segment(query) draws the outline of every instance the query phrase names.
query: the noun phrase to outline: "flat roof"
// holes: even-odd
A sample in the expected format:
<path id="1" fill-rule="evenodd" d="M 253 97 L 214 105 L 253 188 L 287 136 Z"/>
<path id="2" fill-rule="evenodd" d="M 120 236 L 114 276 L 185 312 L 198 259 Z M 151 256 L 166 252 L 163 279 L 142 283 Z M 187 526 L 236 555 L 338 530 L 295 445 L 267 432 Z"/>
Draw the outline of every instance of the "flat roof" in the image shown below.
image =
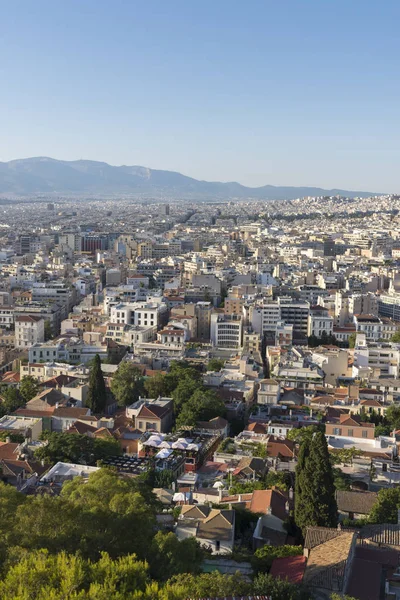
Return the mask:
<path id="1" fill-rule="evenodd" d="M 0 429 L 25 429 L 25 428 L 35 424 L 41 420 L 40 418 L 36 417 L 25 416 L 15 415 L 6 415 L 0 418 Z"/>

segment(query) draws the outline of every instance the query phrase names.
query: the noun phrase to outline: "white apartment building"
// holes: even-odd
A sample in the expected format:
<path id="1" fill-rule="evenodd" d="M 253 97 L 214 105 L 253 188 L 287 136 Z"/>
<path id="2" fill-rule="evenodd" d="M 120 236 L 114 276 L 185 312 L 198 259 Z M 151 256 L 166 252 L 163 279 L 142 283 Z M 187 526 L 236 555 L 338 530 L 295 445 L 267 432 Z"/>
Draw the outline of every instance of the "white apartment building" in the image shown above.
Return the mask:
<path id="1" fill-rule="evenodd" d="M 235 350 L 240 348 L 242 344 L 242 333 L 243 329 L 242 318 L 240 315 L 229 315 L 217 313 L 211 314 L 211 323 L 210 332 L 212 345 L 219 348 L 225 348 Z"/>
<path id="2" fill-rule="evenodd" d="M 37 316 L 29 315 L 15 317 L 15 347 L 21 349 L 27 349 L 38 343 L 44 342 L 44 319 Z"/>
<path id="3" fill-rule="evenodd" d="M 327 310 L 318 308 L 311 308 L 308 318 L 308 327 L 307 336 L 312 336 L 313 335 L 320 338 L 324 332 L 328 336 L 333 333 L 333 325 L 334 319 L 329 315 Z"/>
<path id="4" fill-rule="evenodd" d="M 373 315 L 354 315 L 354 322 L 357 332 L 365 333 L 367 341 L 388 341 L 394 334 L 398 330 L 398 326 L 394 322 L 387 318 L 383 317 L 377 317 Z"/>
<path id="5" fill-rule="evenodd" d="M 384 376 L 389 376 L 394 378 L 398 378 L 400 374 L 399 368 L 400 364 L 400 346 L 395 344 L 381 343 L 375 343 L 371 342 L 367 344 L 365 333 L 358 333 L 356 339 L 354 351 L 354 355 L 353 376 L 356 376 L 360 370 L 368 368 L 372 370 L 372 375 L 377 377 Z"/>
<path id="6" fill-rule="evenodd" d="M 156 339 L 157 331 L 157 327 L 155 326 L 140 327 L 138 326 L 112 323 L 110 322 L 107 326 L 107 331 L 104 339 L 109 339 L 114 341 L 119 344 L 130 346 L 137 344 L 145 343 L 153 341 Z"/>
<path id="7" fill-rule="evenodd" d="M 163 316 L 167 316 L 167 305 L 164 303 L 120 303 L 115 306 L 112 306 L 110 310 L 110 319 L 112 323 L 149 327 L 159 326 L 163 320 Z"/>
<path id="8" fill-rule="evenodd" d="M 14 324 L 14 312 L 13 308 L 8 307 L 4 306 L 0 306 L 0 328 L 5 329 L 11 329 Z"/>
<path id="9" fill-rule="evenodd" d="M 282 321 L 281 314 L 281 310 L 277 301 L 270 301 L 250 306 L 249 314 L 249 318 L 253 330 L 261 335 L 265 334 L 267 332 L 275 332 L 276 328 L 278 322 Z"/>

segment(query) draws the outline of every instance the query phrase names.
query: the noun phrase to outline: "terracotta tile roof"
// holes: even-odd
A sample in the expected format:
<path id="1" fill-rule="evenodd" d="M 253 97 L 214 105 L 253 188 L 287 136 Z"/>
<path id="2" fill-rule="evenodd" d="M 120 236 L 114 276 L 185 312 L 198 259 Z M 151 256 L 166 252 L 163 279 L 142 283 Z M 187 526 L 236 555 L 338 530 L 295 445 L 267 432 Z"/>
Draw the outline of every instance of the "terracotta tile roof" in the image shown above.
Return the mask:
<path id="1" fill-rule="evenodd" d="M 281 579 L 287 579 L 290 583 L 298 585 L 302 583 L 306 566 L 306 557 L 301 555 L 297 556 L 278 558 L 274 559 L 270 571 L 271 576 Z"/>
<path id="2" fill-rule="evenodd" d="M 244 429 L 247 431 L 251 431 L 255 433 L 261 434 L 265 434 L 267 429 L 266 425 L 262 423 L 255 422 L 250 424 Z"/>
<path id="3" fill-rule="evenodd" d="M 67 418 L 75 418 L 77 419 L 82 416 L 87 416 L 88 408 L 70 407 L 60 407 L 54 409 L 53 415 L 54 417 Z"/>
<path id="4" fill-rule="evenodd" d="M 54 412 L 55 408 L 56 407 L 49 407 L 48 410 L 22 409 L 24 408 L 17 409 L 13 414 L 18 415 L 30 417 L 47 418 L 51 417 Z"/>
<path id="5" fill-rule="evenodd" d="M 295 443 L 292 441 L 287 439 L 283 440 L 271 436 L 268 441 L 267 446 L 267 452 L 269 457 L 277 457 L 279 456 L 288 458 L 292 458 L 295 453 Z"/>
<path id="6" fill-rule="evenodd" d="M 314 587 L 326 589 L 340 593 L 343 589 L 345 571 L 350 551 L 357 533 L 348 531 L 339 531 L 339 535 L 315 546 L 310 550 L 306 569 L 304 579 L 305 584 Z"/>
<path id="7" fill-rule="evenodd" d="M 42 385 L 47 388 L 54 388 L 64 386 L 66 386 L 73 382 L 77 381 L 77 377 L 69 376 L 62 374 L 44 381 Z"/>
<path id="8" fill-rule="evenodd" d="M 360 403 L 360 405 L 364 406 L 381 407 L 382 407 L 382 403 L 376 400 L 372 399 L 367 399 L 369 400 L 362 400 Z"/>
<path id="9" fill-rule="evenodd" d="M 55 389 L 52 388 L 45 390 L 33 398 L 26 404 L 27 408 L 39 401 L 43 402 L 43 405 L 54 406 L 58 403 L 66 403 L 67 399 L 62 393 Z"/>
<path id="10" fill-rule="evenodd" d="M 3 376 L 1 380 L 2 383 L 19 383 L 20 381 L 20 374 L 19 372 L 7 371 Z"/>
<path id="11" fill-rule="evenodd" d="M 342 530 L 336 528 L 314 527 L 308 527 L 306 533 L 304 548 L 311 549 L 325 542 L 338 537 L 342 534 Z"/>
<path id="12" fill-rule="evenodd" d="M 97 428 L 89 424 L 81 422 L 82 421 L 75 421 L 75 423 L 69 428 L 68 433 L 77 433 L 82 435 L 85 434 L 90 433 L 94 433 L 97 429 Z"/>
<path id="13" fill-rule="evenodd" d="M 12 460 L 17 458 L 16 450 L 20 444 L 16 443 L 8 442 L 0 442 L 0 460 L 4 459 L 5 460 Z"/>
<path id="14" fill-rule="evenodd" d="M 161 406 L 154 404 L 149 405 L 144 403 L 138 413 L 137 418 L 138 419 L 142 417 L 156 418 L 161 419 L 172 410 L 172 406 L 173 405 L 169 404 L 165 406 Z"/>
<path id="15" fill-rule="evenodd" d="M 250 504 L 250 511 L 259 514 L 266 514 L 271 510 L 271 514 L 284 521 L 287 517 L 286 507 L 287 497 L 282 493 L 274 488 L 269 490 L 254 490 Z"/>
<path id="16" fill-rule="evenodd" d="M 97 429 L 94 434 L 94 437 L 113 437 L 113 436 L 109 429 L 105 427 L 100 427 L 102 428 Z"/>
<path id="17" fill-rule="evenodd" d="M 40 321 L 41 319 L 42 321 L 42 317 L 31 315 L 22 315 L 15 318 L 16 322 L 28 322 L 35 323 Z"/>

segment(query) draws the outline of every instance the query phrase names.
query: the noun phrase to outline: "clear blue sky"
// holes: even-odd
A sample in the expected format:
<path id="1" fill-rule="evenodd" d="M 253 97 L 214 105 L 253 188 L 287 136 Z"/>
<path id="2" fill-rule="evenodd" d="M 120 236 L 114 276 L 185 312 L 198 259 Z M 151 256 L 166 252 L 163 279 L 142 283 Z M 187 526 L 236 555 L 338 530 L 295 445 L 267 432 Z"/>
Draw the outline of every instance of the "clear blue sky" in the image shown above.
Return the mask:
<path id="1" fill-rule="evenodd" d="M 179 171 L 204 180 L 236 180 L 248 185 L 314 185 L 373 191 L 400 191 L 400 53 L 399 44 L 400 0 L 211 0 L 0 0 L 0 160 L 42 155 L 65 159 L 87 158 L 117 164 L 136 164 Z"/>

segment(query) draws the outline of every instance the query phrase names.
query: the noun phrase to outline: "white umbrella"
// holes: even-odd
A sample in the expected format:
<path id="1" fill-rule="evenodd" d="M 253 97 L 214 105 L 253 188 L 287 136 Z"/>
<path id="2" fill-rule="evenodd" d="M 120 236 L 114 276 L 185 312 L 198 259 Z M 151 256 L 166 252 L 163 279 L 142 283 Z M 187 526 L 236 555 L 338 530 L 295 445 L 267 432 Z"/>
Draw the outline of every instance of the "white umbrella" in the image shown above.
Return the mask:
<path id="1" fill-rule="evenodd" d="M 155 457 L 157 460 L 157 458 L 162 459 L 167 458 L 171 455 L 173 451 L 170 449 L 164 448 L 158 452 Z"/>
<path id="2" fill-rule="evenodd" d="M 219 489 L 224 487 L 224 485 L 221 481 L 217 481 L 213 484 L 213 488 L 215 488 Z"/>
<path id="3" fill-rule="evenodd" d="M 167 441 L 163 440 L 165 441 L 162 441 L 159 445 L 160 448 L 168 449 L 171 448 L 171 443 Z"/>
<path id="4" fill-rule="evenodd" d="M 183 450 L 187 449 L 188 444 L 184 442 L 181 442 L 177 441 L 172 444 L 172 448 L 176 449 L 180 449 Z"/>

